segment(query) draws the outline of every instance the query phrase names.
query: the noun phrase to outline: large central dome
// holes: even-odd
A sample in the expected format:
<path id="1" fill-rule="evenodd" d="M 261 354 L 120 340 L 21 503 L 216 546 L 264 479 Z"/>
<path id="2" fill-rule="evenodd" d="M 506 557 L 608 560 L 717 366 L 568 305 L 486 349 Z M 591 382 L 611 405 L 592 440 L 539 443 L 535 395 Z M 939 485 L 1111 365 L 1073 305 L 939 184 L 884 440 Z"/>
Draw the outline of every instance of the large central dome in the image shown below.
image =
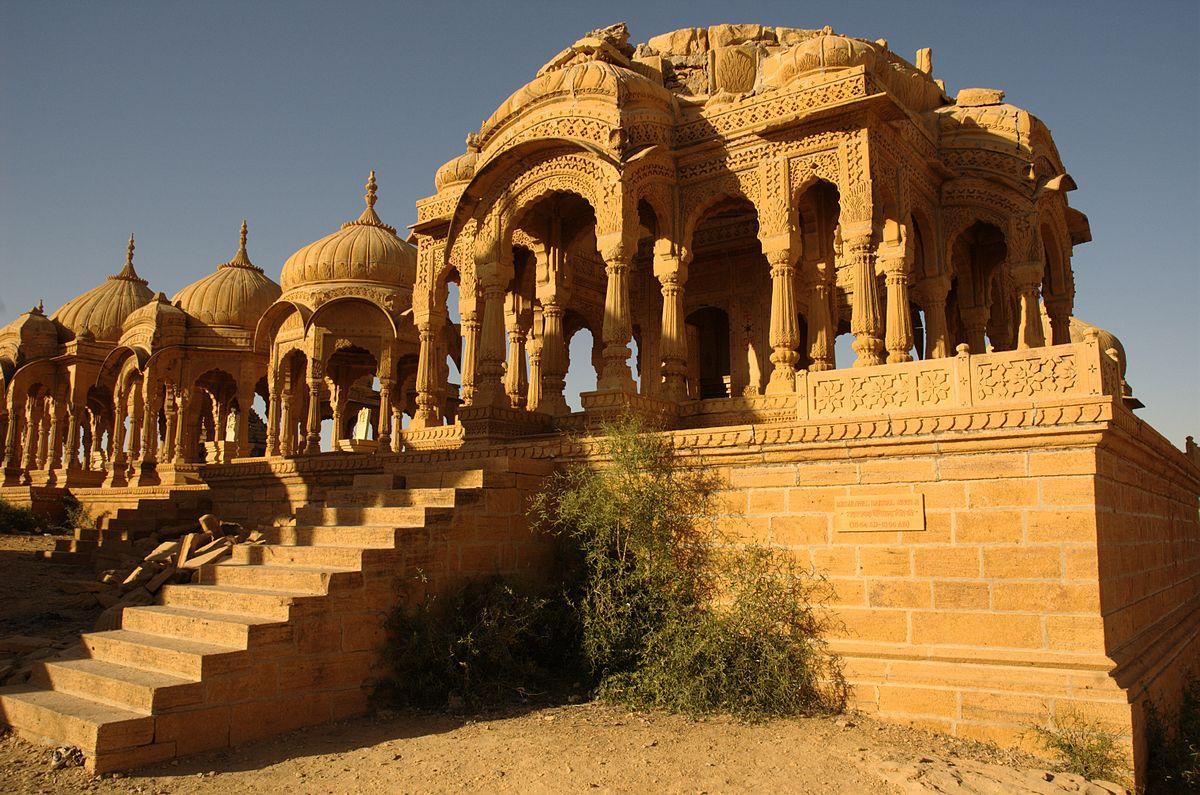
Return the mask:
<path id="1" fill-rule="evenodd" d="M 288 290 L 308 284 L 336 281 L 368 282 L 397 287 L 411 281 L 415 273 L 416 249 L 396 235 L 396 229 L 383 223 L 375 212 L 377 187 L 373 170 L 366 186 L 366 208 L 357 220 L 345 222 L 339 230 L 296 251 L 285 263 L 280 279 L 283 290 Z"/>

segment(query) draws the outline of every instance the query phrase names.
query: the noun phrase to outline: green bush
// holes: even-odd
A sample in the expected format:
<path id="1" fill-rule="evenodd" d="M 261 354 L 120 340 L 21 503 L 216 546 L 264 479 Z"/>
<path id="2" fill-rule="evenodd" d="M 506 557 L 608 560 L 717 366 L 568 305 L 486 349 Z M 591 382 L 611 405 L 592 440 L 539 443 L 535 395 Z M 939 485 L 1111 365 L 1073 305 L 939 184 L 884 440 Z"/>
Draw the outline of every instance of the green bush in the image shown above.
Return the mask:
<path id="1" fill-rule="evenodd" d="M 1184 688 L 1179 709 L 1174 718 L 1173 724 L 1170 728 L 1153 701 L 1147 705 L 1148 746 L 1147 777 L 1150 792 L 1180 793 L 1200 791 L 1200 678 L 1190 677 Z"/>
<path id="2" fill-rule="evenodd" d="M 564 648 L 561 636 L 562 621 L 555 601 L 526 594 L 500 577 L 471 583 L 447 599 L 429 595 L 413 610 L 397 609 L 388 622 L 388 647 L 392 673 L 379 691 L 384 699 L 396 705 L 435 709 L 458 705 L 472 709 L 505 703 L 532 695 L 532 691 L 549 685 Z"/>
<path id="3" fill-rule="evenodd" d="M 1045 749 L 1055 755 L 1063 771 L 1082 776 L 1087 779 L 1120 782 L 1124 780 L 1130 761 L 1123 747 L 1120 733 L 1112 730 L 1099 721 L 1085 716 L 1074 710 L 1069 710 L 1053 721 L 1051 729 L 1039 726 L 1032 727 L 1033 733 Z"/>
<path id="4" fill-rule="evenodd" d="M 45 522 L 28 508 L 19 507 L 0 499 L 0 533 L 26 535 L 39 534 L 45 531 Z"/>
<path id="5" fill-rule="evenodd" d="M 837 659 L 829 654 L 821 638 L 827 626 L 819 608 L 828 591 L 825 580 L 796 566 L 787 552 L 757 545 L 736 545 L 719 530 L 717 496 L 724 484 L 711 468 L 683 464 L 668 438 L 631 419 L 603 429 L 599 450 L 609 461 L 604 467 L 577 465 L 555 475 L 533 501 L 535 523 L 574 542 L 582 559 L 582 581 L 572 593 L 580 627 L 581 652 L 600 697 L 635 708 L 656 708 L 693 715 L 722 712 L 748 719 L 840 710 L 845 704 L 845 686 Z"/>

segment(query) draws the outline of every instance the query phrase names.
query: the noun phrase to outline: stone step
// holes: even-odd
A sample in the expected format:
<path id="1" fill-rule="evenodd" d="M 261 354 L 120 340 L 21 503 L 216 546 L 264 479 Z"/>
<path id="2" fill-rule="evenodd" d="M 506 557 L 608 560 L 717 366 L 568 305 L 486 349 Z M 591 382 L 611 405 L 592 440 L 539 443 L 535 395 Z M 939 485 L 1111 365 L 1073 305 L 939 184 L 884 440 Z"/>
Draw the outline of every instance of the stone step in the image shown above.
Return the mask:
<path id="1" fill-rule="evenodd" d="M 354 474 L 352 481 L 352 487 L 356 490 L 385 490 L 395 488 L 397 479 L 397 476 L 391 473 Z"/>
<path id="2" fill-rule="evenodd" d="M 153 740 L 154 718 L 146 714 L 123 709 L 72 694 L 23 685 L 18 687 L 0 689 L 0 720 L 31 740 L 48 744 L 77 746 L 87 754 L 94 755 L 100 752 L 148 744 Z"/>
<path id="3" fill-rule="evenodd" d="M 204 690 L 202 682 L 159 672 L 130 667 L 90 657 L 48 661 L 35 665 L 30 682 L 50 687 L 58 691 L 137 712 L 147 713 L 197 704 L 203 700 Z"/>
<path id="4" fill-rule="evenodd" d="M 244 649 L 187 639 L 156 635 L 122 629 L 82 635 L 82 640 L 92 657 L 131 667 L 163 672 L 189 678 L 199 679 L 206 675 L 239 669 L 247 663 L 248 656 Z"/>
<path id="5" fill-rule="evenodd" d="M 287 620 L 295 607 L 318 601 L 321 597 L 310 594 L 273 590 L 262 588 L 243 588 L 224 585 L 174 584 L 164 586 L 159 595 L 163 605 L 229 614 L 246 615 L 278 620 Z"/>
<path id="6" fill-rule="evenodd" d="M 361 587 L 362 575 L 359 570 L 313 567 L 242 564 L 222 562 L 214 565 L 203 566 L 199 572 L 199 583 L 209 585 L 227 585 L 323 595 L 333 590 Z"/>
<path id="7" fill-rule="evenodd" d="M 362 569 L 366 549 L 361 547 L 337 546 L 254 545 L 237 545 L 232 550 L 230 562 L 244 564 L 264 564 L 282 566 L 328 567 L 355 570 Z"/>
<path id="8" fill-rule="evenodd" d="M 399 527 L 412 527 L 419 526 L 424 522 L 427 508 L 419 506 L 374 507 L 368 506 L 328 506 L 324 504 L 313 504 L 300 508 L 295 515 L 297 524 L 308 524 L 317 526 L 366 524 L 371 525 L 389 524 Z"/>
<path id="9" fill-rule="evenodd" d="M 482 469 L 470 469 L 466 470 L 439 471 L 419 473 L 409 473 L 405 475 L 405 485 L 411 489 L 438 488 L 479 488 L 484 486 L 487 473 Z"/>
<path id="10" fill-rule="evenodd" d="M 403 488 L 375 491 L 352 489 L 336 489 L 328 491 L 325 501 L 326 505 L 339 508 L 354 507 L 436 507 L 451 508 L 476 492 L 471 489 L 440 488 L 432 489 L 413 489 Z"/>
<path id="11" fill-rule="evenodd" d="M 152 605 L 126 608 L 122 614 L 122 628 L 141 633 L 196 640 L 236 648 L 250 648 L 291 640 L 292 630 L 284 620 L 244 614 L 229 614 L 172 605 Z"/>
<path id="12" fill-rule="evenodd" d="M 370 549 L 394 549 L 405 531 L 392 525 L 344 525 L 316 526 L 300 525 L 291 527 L 278 527 L 265 529 L 264 534 L 269 542 L 280 545 L 303 546 L 343 546 Z"/>
<path id="13" fill-rule="evenodd" d="M 50 563 L 84 566 L 89 564 L 93 561 L 94 553 L 90 551 L 58 550 L 54 550 L 46 551 L 44 550 L 39 553 L 42 559 Z"/>

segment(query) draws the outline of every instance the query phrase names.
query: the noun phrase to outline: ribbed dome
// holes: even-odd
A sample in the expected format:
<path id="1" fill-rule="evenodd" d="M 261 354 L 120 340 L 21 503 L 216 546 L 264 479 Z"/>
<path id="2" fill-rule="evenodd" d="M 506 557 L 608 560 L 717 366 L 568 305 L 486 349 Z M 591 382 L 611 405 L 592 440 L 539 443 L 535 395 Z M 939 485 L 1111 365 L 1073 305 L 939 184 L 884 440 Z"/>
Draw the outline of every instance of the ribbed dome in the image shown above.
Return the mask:
<path id="1" fill-rule="evenodd" d="M 469 181 L 474 175 L 479 154 L 474 135 L 468 141 L 468 147 L 465 153 L 447 162 L 437 170 L 434 180 L 435 188 L 439 191 L 449 185 Z"/>
<path id="2" fill-rule="evenodd" d="M 240 246 L 234 258 L 218 267 L 215 272 L 184 288 L 171 301 L 200 322 L 211 326 L 234 327 L 252 331 L 265 311 L 278 299 L 281 293 L 280 286 L 265 276 L 262 270 L 251 263 L 246 250 L 247 226 L 243 221 Z"/>
<path id="3" fill-rule="evenodd" d="M 119 273 L 108 277 L 105 282 L 63 305 L 52 317 L 63 329 L 69 339 L 88 333 L 98 341 L 117 342 L 120 338 L 123 324 L 130 313 L 150 300 L 154 293 L 147 287 L 147 281 L 138 276 L 133 266 L 134 239 L 131 234 L 125 266 Z"/>
<path id="4" fill-rule="evenodd" d="M 158 292 L 145 304 L 130 314 L 125 321 L 124 326 L 127 331 L 134 329 L 137 325 L 145 323 L 156 326 L 164 323 L 181 325 L 186 323 L 186 317 L 183 310 L 172 304 L 162 292 Z"/>
<path id="5" fill-rule="evenodd" d="M 7 360 L 11 365 L 21 359 L 28 360 L 53 355 L 58 343 L 58 334 L 56 325 L 45 315 L 40 305 L 30 309 L 0 329 L 0 360 Z"/>
<path id="6" fill-rule="evenodd" d="M 384 224 L 374 212 L 377 188 L 373 170 L 367 184 L 366 209 L 357 220 L 344 223 L 340 230 L 300 249 L 287 260 L 281 274 L 282 289 L 288 290 L 302 285 L 330 281 L 367 281 L 397 287 L 403 284 L 407 275 L 415 273 L 416 249 L 397 236 L 395 228 Z"/>

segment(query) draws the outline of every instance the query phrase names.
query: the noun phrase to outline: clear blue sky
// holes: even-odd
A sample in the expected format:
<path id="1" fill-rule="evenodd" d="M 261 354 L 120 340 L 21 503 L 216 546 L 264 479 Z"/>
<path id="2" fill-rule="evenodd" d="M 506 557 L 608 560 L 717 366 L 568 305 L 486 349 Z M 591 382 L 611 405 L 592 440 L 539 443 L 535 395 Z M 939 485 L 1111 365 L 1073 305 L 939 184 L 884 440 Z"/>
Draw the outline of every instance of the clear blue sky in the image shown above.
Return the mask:
<path id="1" fill-rule="evenodd" d="M 1089 216 L 1095 241 L 1076 250 L 1077 314 L 1120 335 L 1130 355 L 1129 380 L 1147 407 L 1140 413 L 1179 446 L 1185 434 L 1200 435 L 1200 56 L 1200 2 L 859 2 L 519 3 L 70 3 L 0 0 L 0 324 L 43 298 L 49 311 L 119 269 L 130 230 L 138 234 L 137 268 L 155 289 L 171 294 L 233 255 L 241 218 L 250 219 L 250 256 L 275 278 L 289 253 L 359 214 L 366 172 L 378 169 L 381 217 L 400 228 L 415 221 L 414 200 L 430 193 L 436 166 L 463 150 L 463 137 L 554 54 L 591 28 L 626 19 L 636 41 L 680 27 L 739 21 L 812 28 L 828 24 L 849 35 L 886 39 L 907 58 L 919 47 L 933 47 L 935 72 L 953 93 L 966 86 L 996 87 L 1047 122 L 1078 188 L 1069 199 Z"/>

